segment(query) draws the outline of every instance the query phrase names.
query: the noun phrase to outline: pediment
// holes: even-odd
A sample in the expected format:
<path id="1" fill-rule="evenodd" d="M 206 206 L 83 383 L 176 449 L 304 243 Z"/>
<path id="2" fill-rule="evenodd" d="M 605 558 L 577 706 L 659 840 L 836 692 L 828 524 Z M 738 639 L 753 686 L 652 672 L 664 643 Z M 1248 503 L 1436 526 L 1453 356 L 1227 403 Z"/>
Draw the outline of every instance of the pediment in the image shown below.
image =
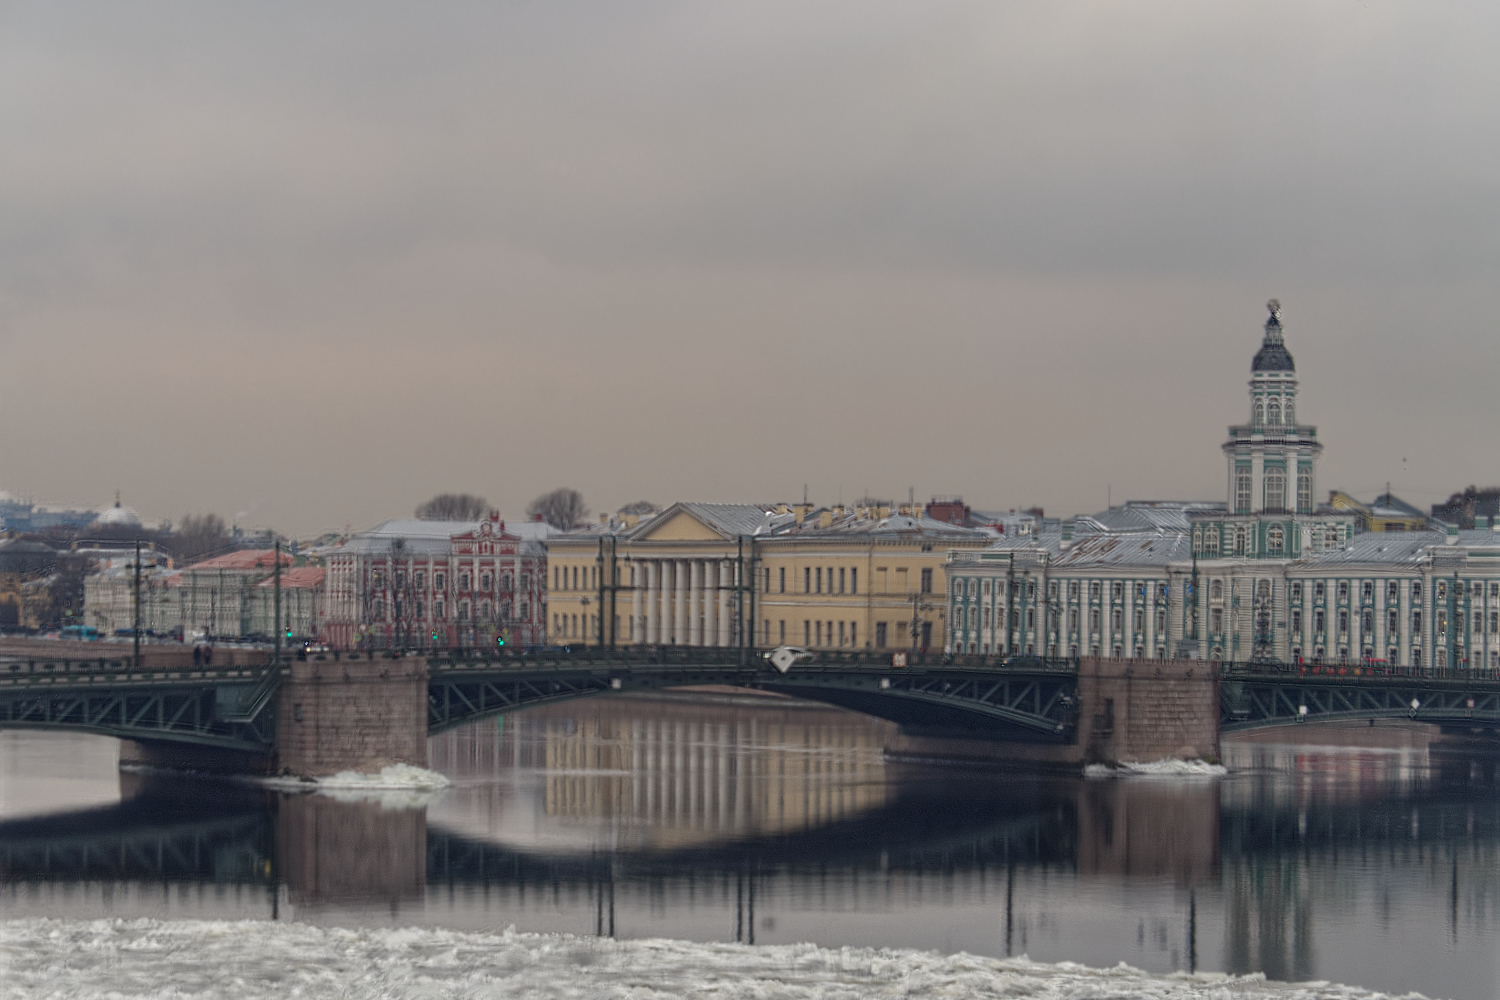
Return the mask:
<path id="1" fill-rule="evenodd" d="M 640 540 L 663 541 L 722 541 L 725 536 L 685 510 L 679 509 L 657 517 L 644 533 L 636 537 Z"/>

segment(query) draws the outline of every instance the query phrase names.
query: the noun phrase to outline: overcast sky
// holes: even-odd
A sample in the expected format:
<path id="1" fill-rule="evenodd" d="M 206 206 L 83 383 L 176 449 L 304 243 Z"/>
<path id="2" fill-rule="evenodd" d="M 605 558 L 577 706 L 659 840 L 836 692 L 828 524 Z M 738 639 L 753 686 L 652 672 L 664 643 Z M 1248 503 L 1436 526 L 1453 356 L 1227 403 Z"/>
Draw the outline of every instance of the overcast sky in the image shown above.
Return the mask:
<path id="1" fill-rule="evenodd" d="M 979 508 L 1039 505 L 1064 516 L 1128 498 L 1223 498 L 1225 425 L 1245 419 L 1245 384 L 1270 296 L 1279 297 L 1302 388 L 1300 419 L 1318 424 L 1326 447 L 1318 485 L 1370 497 L 1387 483 L 1421 504 L 1499 478 L 1495 399 L 1500 365 L 1500 6 L 1493 3 L 1286 2 L 664 3 L 48 3 L 0 4 L 0 488 L 41 500 L 106 503 L 116 489 L 149 520 L 205 511 L 303 534 L 403 515 L 435 491 L 480 492 L 513 518 L 541 491 L 573 485 L 597 512 L 634 500 L 815 500 L 957 493 Z"/>

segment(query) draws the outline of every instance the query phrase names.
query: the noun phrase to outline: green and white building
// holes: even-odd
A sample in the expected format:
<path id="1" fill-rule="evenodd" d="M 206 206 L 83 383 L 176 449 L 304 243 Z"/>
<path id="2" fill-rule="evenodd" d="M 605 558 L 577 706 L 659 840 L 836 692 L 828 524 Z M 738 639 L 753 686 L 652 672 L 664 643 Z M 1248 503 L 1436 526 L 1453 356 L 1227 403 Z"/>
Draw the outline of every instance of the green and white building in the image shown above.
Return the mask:
<path id="1" fill-rule="evenodd" d="M 1230 426 L 1224 450 L 1227 497 L 1221 502 L 1137 502 L 1061 523 L 1059 530 L 1006 539 L 987 549 L 949 553 L 949 651 L 987 655 L 1094 655 L 1141 658 L 1185 657 L 1327 661 L 1382 660 L 1405 666 L 1500 669 L 1500 533 L 1488 530 L 1361 533 L 1356 513 L 1316 504 L 1316 468 L 1322 449 L 1315 426 L 1299 423 L 1295 365 L 1283 339 L 1279 304 L 1272 300 L 1261 347 L 1252 360 L 1247 423 Z"/>

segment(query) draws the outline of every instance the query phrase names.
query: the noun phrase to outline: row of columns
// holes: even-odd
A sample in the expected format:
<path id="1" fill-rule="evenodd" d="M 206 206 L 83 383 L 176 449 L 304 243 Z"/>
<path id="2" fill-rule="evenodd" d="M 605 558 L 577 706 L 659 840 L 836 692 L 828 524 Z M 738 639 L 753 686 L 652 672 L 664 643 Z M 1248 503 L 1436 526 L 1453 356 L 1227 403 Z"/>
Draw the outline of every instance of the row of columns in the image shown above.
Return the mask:
<path id="1" fill-rule="evenodd" d="M 731 559 L 636 559 L 635 563 L 637 578 L 632 593 L 632 612 L 628 637 L 631 643 L 729 647 L 737 644 L 738 637 L 733 628 L 738 562 Z"/>

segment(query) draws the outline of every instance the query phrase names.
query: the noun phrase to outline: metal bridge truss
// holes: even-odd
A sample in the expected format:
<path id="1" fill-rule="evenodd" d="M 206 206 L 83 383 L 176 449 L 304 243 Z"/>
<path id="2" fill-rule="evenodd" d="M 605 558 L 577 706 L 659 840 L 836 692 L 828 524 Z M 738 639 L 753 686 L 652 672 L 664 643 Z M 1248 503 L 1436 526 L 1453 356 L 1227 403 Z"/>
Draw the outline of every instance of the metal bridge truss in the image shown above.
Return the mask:
<path id="1" fill-rule="evenodd" d="M 63 728 L 84 730 L 127 739 L 163 739 L 263 754 L 275 748 L 276 721 L 273 695 L 281 673 L 266 666 L 166 670 L 132 666 L 129 661 L 100 660 L 14 663 L 0 664 L 0 727 Z"/>
<path id="2" fill-rule="evenodd" d="M 904 667 L 892 667 L 890 655 L 820 654 L 781 674 L 757 655 L 743 656 L 738 649 L 677 649 L 576 652 L 553 657 L 545 655 L 483 659 L 451 658 L 429 660 L 429 732 L 439 732 L 481 718 L 522 708 L 615 691 L 659 690 L 692 685 L 727 685 L 775 691 L 845 707 L 902 723 L 973 730 L 1022 731 L 1030 740 L 1071 741 L 1077 717 L 1077 665 L 1070 661 L 946 663 L 939 656 Z"/>
<path id="3" fill-rule="evenodd" d="M 1301 722 L 1401 718 L 1442 725 L 1494 726 L 1500 723 L 1500 684 L 1488 679 L 1397 677 L 1324 678 L 1273 674 L 1259 677 L 1239 676 L 1225 677 L 1221 683 L 1221 728 L 1224 732 Z"/>

